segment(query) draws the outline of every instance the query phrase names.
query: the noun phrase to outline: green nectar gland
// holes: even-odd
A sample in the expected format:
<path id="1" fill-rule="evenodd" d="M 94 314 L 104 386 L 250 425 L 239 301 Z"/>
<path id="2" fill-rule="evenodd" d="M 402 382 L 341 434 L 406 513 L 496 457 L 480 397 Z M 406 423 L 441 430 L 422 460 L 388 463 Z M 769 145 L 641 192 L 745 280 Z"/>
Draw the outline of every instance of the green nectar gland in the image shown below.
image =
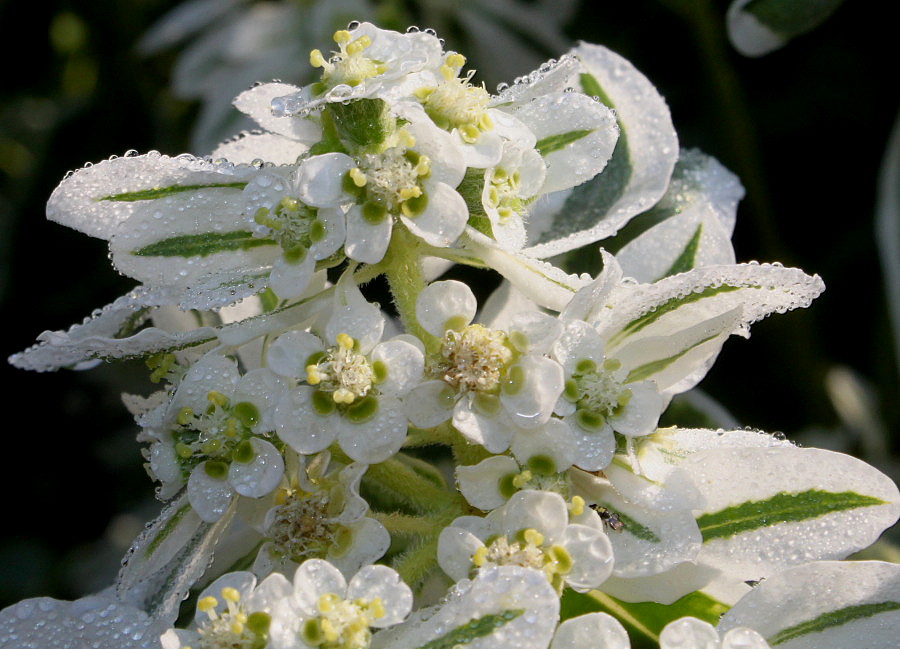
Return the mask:
<path id="1" fill-rule="evenodd" d="M 622 364 L 616 359 L 607 359 L 599 366 L 592 359 L 582 359 L 576 363 L 574 373 L 565 383 L 563 397 L 576 405 L 575 420 L 582 429 L 591 432 L 602 429 L 609 417 L 619 414 L 630 401 L 632 394 L 631 390 L 625 387 L 618 377 L 618 371 Z"/>

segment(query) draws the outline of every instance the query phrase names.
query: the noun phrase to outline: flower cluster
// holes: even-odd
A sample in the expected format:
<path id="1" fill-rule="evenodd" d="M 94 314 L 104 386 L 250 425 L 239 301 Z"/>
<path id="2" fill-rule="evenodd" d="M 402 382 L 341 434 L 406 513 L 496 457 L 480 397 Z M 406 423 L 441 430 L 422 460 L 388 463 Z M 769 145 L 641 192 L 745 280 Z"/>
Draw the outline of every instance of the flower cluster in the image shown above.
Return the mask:
<path id="1" fill-rule="evenodd" d="M 665 103 L 648 81 L 626 61 L 601 46 L 584 44 L 493 94 L 474 82 L 465 58 L 428 31 L 392 32 L 364 22 L 335 32 L 333 52 L 311 51 L 309 61 L 320 77 L 305 87 L 266 82 L 240 94 L 233 104 L 261 128 L 221 144 L 208 159 L 152 153 L 110 159 L 69 174 L 49 199 L 49 218 L 108 241 L 114 266 L 141 284 L 82 325 L 42 335 L 40 344 L 10 359 L 18 367 L 41 370 L 86 366 L 97 359 L 144 357 L 161 389 L 147 397 L 129 397 L 164 511 L 133 544 L 109 600 L 120 612 L 117 623 L 143 630 L 117 646 L 178 648 L 331 649 L 474 647 L 629 647 L 629 636 L 653 639 L 662 647 L 837 647 L 846 633 L 865 634 L 870 647 L 889 647 L 900 623 L 900 570 L 891 564 L 837 561 L 872 543 L 900 514 L 898 487 L 878 470 L 839 452 L 805 449 L 763 432 L 659 426 L 670 402 L 702 380 L 728 338 L 770 314 L 807 306 L 824 288 L 820 278 L 778 264 L 736 263 L 729 239 L 741 186 L 725 168 L 697 151 L 680 151 Z M 2 612 L 4 646 L 23 636 L 43 647 L 61 646 L 59 626 L 32 623 L 44 604 L 23 602 Z M 575 275 L 545 260 L 613 236 L 628 222 L 639 225 L 614 256 L 603 249 L 597 275 Z M 497 273 L 502 281 L 481 305 L 472 282 L 439 278 L 455 263 Z M 86 642 L 128 632 L 72 622 Z M 375 303 L 369 281 L 384 278 L 394 309 Z M 185 597 L 196 614 L 187 628 L 172 628 Z"/>

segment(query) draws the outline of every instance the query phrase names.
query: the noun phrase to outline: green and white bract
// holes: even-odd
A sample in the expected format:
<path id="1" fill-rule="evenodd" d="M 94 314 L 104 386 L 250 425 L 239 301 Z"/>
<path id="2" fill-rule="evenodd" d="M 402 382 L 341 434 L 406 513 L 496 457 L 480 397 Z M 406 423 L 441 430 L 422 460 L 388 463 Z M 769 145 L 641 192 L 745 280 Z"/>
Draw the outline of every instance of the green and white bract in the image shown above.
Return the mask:
<path id="1" fill-rule="evenodd" d="M 0 649 L 73 649 L 74 643 L 144 649 L 160 632 L 163 649 L 628 649 L 628 633 L 663 649 L 844 648 L 858 635 L 878 649 L 895 646 L 900 609 L 896 565 L 839 561 L 873 543 L 900 516 L 900 493 L 891 478 L 859 460 L 754 431 L 658 427 L 672 399 L 700 382 L 731 335 L 749 336 L 749 326 L 766 316 L 808 306 L 825 288 L 820 277 L 777 264 L 737 263 L 730 238 L 743 188 L 730 172 L 700 152 L 680 150 L 664 100 L 630 63 L 599 45 L 583 44 L 492 95 L 464 69 L 467 60 L 426 30 L 399 33 L 356 22 L 334 34 L 336 52 L 309 54 L 319 80 L 304 87 L 268 82 L 240 93 L 233 105 L 265 130 L 221 143 L 209 159 L 151 153 L 107 160 L 67 175 L 47 203 L 49 218 L 109 242 L 112 264 L 141 285 L 66 332 L 44 332 L 39 345 L 9 360 L 27 369 L 87 368 L 101 360 L 144 359 L 160 391 L 127 397 L 164 507 L 127 550 L 114 594 L 67 603 L 31 599 L 0 612 Z M 595 275 L 575 275 L 543 259 L 611 237 L 633 218 L 627 243 L 612 241 Z M 508 279 L 480 306 L 473 286 L 440 275 L 456 262 Z M 184 599 L 194 596 L 198 612 L 190 628 L 172 628 Z M 372 301 L 382 289 L 390 293 L 392 309 Z"/>

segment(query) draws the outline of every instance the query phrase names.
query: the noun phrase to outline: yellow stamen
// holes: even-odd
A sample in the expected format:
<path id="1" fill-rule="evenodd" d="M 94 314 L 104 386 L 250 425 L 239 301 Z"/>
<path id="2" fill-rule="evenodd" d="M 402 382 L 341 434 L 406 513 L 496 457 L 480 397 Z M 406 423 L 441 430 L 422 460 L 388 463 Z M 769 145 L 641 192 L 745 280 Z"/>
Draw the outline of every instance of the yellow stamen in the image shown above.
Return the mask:
<path id="1" fill-rule="evenodd" d="M 367 182 L 367 178 L 365 174 L 358 168 L 354 168 L 349 171 L 350 177 L 356 187 L 364 187 Z"/>

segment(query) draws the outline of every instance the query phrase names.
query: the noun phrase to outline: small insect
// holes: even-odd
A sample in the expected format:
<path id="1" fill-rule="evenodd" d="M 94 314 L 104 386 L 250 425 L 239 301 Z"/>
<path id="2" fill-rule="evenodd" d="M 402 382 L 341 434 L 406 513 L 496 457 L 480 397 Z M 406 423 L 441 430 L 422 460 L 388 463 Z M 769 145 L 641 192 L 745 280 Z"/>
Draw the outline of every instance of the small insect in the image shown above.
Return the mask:
<path id="1" fill-rule="evenodd" d="M 624 528 L 625 524 L 622 522 L 617 514 L 602 506 L 594 504 L 589 507 L 597 512 L 605 526 L 614 531 L 620 531 Z"/>

